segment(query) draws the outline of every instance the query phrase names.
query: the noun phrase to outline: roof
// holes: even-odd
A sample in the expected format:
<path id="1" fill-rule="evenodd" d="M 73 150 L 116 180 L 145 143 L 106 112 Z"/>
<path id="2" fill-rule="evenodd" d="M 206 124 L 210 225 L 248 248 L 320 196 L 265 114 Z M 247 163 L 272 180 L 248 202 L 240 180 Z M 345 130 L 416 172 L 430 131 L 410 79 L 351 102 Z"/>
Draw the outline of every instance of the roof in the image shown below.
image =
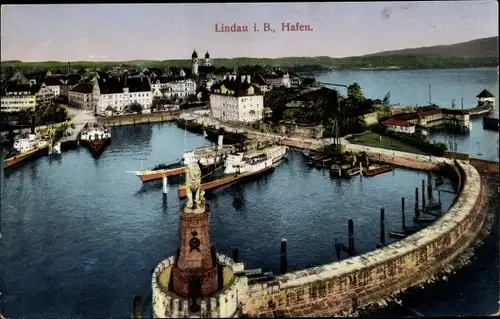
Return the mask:
<path id="1" fill-rule="evenodd" d="M 80 82 L 79 84 L 70 90 L 70 91 L 75 92 L 86 94 L 88 94 L 92 93 L 93 89 L 93 85 L 90 83 Z"/>
<path id="2" fill-rule="evenodd" d="M 418 113 L 414 112 L 410 112 L 406 113 L 394 114 L 393 119 L 401 120 L 406 121 L 417 119 L 421 118 L 420 117 Z"/>
<path id="3" fill-rule="evenodd" d="M 293 100 L 302 101 L 311 101 L 328 100 L 332 99 L 336 100 L 338 96 L 338 92 L 335 90 L 330 89 L 325 87 L 320 88 L 320 89 L 308 92 L 298 96 Z"/>
<path id="4" fill-rule="evenodd" d="M 430 109 L 419 112 L 418 113 L 419 116 L 423 117 L 430 116 L 434 115 L 441 114 L 441 110 L 436 108 L 434 109 Z"/>
<path id="5" fill-rule="evenodd" d="M 192 54 L 192 59 L 197 58 L 198 58 L 198 55 L 195 49 Z"/>
<path id="6" fill-rule="evenodd" d="M 60 85 L 62 84 L 61 79 L 60 77 L 47 77 L 43 82 L 45 85 L 50 86 L 55 86 Z"/>
<path id="7" fill-rule="evenodd" d="M 29 92 L 30 95 L 33 95 L 40 91 L 41 84 L 10 84 L 5 87 L 5 93 L 9 92 L 20 92 L 24 93 Z"/>
<path id="8" fill-rule="evenodd" d="M 221 94 L 225 94 L 224 91 L 226 90 L 233 91 L 233 93 L 227 95 L 240 96 L 249 96 L 248 91 L 249 88 L 252 87 L 254 91 L 254 95 L 262 95 L 262 93 L 258 86 L 248 83 L 247 76 L 242 83 L 241 77 L 237 77 L 234 79 L 226 78 L 226 79 L 216 84 L 212 85 L 211 90 L 212 93 Z"/>
<path id="9" fill-rule="evenodd" d="M 144 76 L 145 77 L 142 77 L 126 78 L 125 85 L 124 87 L 128 87 L 129 88 L 129 92 L 133 93 L 134 92 L 142 92 L 151 91 L 151 86 L 148 78 Z"/>
<path id="10" fill-rule="evenodd" d="M 254 83 L 259 85 L 260 86 L 268 85 L 267 84 L 267 82 L 263 79 L 261 75 L 257 75 L 253 77 L 253 81 Z"/>
<path id="11" fill-rule="evenodd" d="M 491 92 L 486 89 L 483 89 L 477 96 L 477 98 L 493 98 L 494 96 Z"/>
<path id="12" fill-rule="evenodd" d="M 389 119 L 383 122 L 384 125 L 388 125 L 404 127 L 409 127 L 414 126 L 407 122 L 402 120 L 393 119 Z"/>
<path id="13" fill-rule="evenodd" d="M 206 60 L 207 59 L 210 58 L 209 52 L 207 51 L 205 55 Z"/>
<path id="14" fill-rule="evenodd" d="M 116 78 L 101 78 L 99 79 L 98 80 L 98 84 L 100 92 L 100 94 L 119 94 L 123 93 L 123 88 L 122 84 L 120 80 Z"/>
<path id="15" fill-rule="evenodd" d="M 315 78 L 304 78 L 301 83 L 303 84 L 301 85 L 310 85 L 314 83 L 316 81 Z"/>

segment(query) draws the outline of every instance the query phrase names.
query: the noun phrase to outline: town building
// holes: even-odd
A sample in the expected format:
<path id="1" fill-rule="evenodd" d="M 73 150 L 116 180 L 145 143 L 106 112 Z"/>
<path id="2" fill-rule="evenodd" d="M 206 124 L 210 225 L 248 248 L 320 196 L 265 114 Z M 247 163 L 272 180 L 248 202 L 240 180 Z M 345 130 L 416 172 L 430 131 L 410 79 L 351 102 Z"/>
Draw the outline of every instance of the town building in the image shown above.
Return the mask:
<path id="1" fill-rule="evenodd" d="M 112 110 L 116 112 L 123 112 L 127 106 L 129 106 L 134 103 L 138 103 L 144 111 L 151 108 L 153 96 L 149 79 L 145 76 L 139 77 L 128 77 L 126 76 L 117 78 L 98 75 L 94 81 L 93 88 L 93 104 L 94 112 L 100 114 L 105 114 L 107 111 Z"/>
<path id="2" fill-rule="evenodd" d="M 401 120 L 391 119 L 386 120 L 382 123 L 386 126 L 387 130 L 399 133 L 410 134 L 414 134 L 415 132 L 416 126 L 405 121 Z"/>
<path id="3" fill-rule="evenodd" d="M 211 92 L 209 99 L 212 116 L 228 121 L 247 122 L 253 122 L 263 119 L 264 101 L 263 94 L 257 85 L 252 84 L 250 75 L 242 75 L 239 77 L 236 75 L 231 75 L 220 82 L 212 85 Z"/>
<path id="4" fill-rule="evenodd" d="M 69 106 L 80 109 L 89 110 L 93 110 L 93 100 L 92 96 L 93 88 L 93 84 L 86 82 L 80 82 L 80 83 L 71 89 L 70 89 L 68 94 Z"/>
<path id="5" fill-rule="evenodd" d="M 178 98 L 185 98 L 189 96 L 196 95 L 196 83 L 194 80 L 186 78 L 185 76 L 179 76 L 177 77 L 173 76 L 165 77 L 167 76 L 162 76 L 151 81 L 152 91 L 153 97 L 166 97 L 167 99 Z"/>
<path id="6" fill-rule="evenodd" d="M 1 111 L 4 112 L 20 112 L 18 111 L 34 108 L 36 105 L 36 94 L 40 89 L 41 85 L 31 84 L 10 84 L 5 87 L 1 97 Z"/>
<path id="7" fill-rule="evenodd" d="M 275 71 L 270 74 L 266 75 L 263 76 L 263 77 L 267 84 L 273 88 L 282 87 L 291 88 L 290 77 L 288 73 L 289 72 Z"/>
<path id="8" fill-rule="evenodd" d="M 478 101 L 478 106 L 480 106 L 486 103 L 487 102 L 491 103 L 494 108 L 496 100 L 495 97 L 491 92 L 486 89 L 484 89 L 477 95 Z"/>
<path id="9" fill-rule="evenodd" d="M 444 108 L 430 107 L 417 112 L 403 113 L 395 115 L 391 118 L 400 121 L 405 121 L 408 123 L 425 128 L 436 128 L 444 126 L 463 131 L 467 131 L 470 127 L 470 115 L 469 111 L 465 110 L 446 109 Z"/>
<path id="10" fill-rule="evenodd" d="M 45 79 L 43 82 L 54 94 L 56 98 L 57 97 L 61 95 L 61 88 L 64 84 L 62 77 L 51 76 L 46 78 Z"/>
<path id="11" fill-rule="evenodd" d="M 203 65 L 200 65 L 197 52 L 194 50 L 191 57 L 191 74 L 186 76 L 193 78 L 196 78 L 200 76 L 209 76 L 215 72 L 215 68 L 213 62 L 213 61 L 210 57 L 210 55 L 207 50 L 205 55 L 205 59 Z"/>

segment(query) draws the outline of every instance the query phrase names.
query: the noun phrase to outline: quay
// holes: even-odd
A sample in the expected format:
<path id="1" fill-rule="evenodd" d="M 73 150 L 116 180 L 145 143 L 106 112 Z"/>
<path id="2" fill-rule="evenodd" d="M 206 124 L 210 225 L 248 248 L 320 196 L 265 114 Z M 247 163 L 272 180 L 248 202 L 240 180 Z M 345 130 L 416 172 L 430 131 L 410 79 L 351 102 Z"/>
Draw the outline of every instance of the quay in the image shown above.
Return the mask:
<path id="1" fill-rule="evenodd" d="M 109 127 L 116 126 L 144 124 L 157 123 L 168 122 L 176 120 L 180 113 L 179 111 L 163 111 L 157 112 L 138 114 L 124 115 L 118 116 L 100 117 L 96 118 L 98 123 Z"/>

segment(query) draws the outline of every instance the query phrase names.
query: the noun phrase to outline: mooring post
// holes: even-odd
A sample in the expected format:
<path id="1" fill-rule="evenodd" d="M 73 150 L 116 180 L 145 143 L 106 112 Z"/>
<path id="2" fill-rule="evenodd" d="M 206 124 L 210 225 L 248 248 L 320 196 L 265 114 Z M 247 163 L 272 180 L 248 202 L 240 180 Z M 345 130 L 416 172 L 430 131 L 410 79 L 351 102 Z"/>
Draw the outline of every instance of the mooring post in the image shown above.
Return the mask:
<path id="1" fill-rule="evenodd" d="M 280 273 L 283 274 L 287 273 L 288 266 L 287 255 L 287 239 L 282 239 L 281 242 L 280 261 Z"/>
<path id="2" fill-rule="evenodd" d="M 165 196 L 168 192 L 167 177 L 165 174 L 162 178 L 163 193 Z"/>
<path id="3" fill-rule="evenodd" d="M 441 204 L 441 195 L 439 194 L 441 194 L 439 190 L 438 191 L 438 203 Z"/>
<path id="4" fill-rule="evenodd" d="M 238 248 L 234 248 L 232 252 L 233 257 L 233 261 L 236 263 L 240 262 L 239 261 L 239 253 Z"/>
<path id="5" fill-rule="evenodd" d="M 352 256 L 355 254 L 354 235 L 354 228 L 353 221 L 354 220 L 350 219 L 348 221 L 348 253 L 351 257 Z"/>
<path id="6" fill-rule="evenodd" d="M 418 187 L 416 188 L 415 189 L 415 219 L 418 220 L 420 216 L 419 207 L 419 191 Z"/>
<path id="7" fill-rule="evenodd" d="M 406 198 L 402 197 L 402 227 L 403 231 L 406 230 L 405 212 L 405 199 Z"/>
<path id="8" fill-rule="evenodd" d="M 135 295 L 133 304 L 134 308 L 134 318 L 138 318 L 136 319 L 142 318 L 142 300 L 141 296 L 136 296 Z"/>
<path id="9" fill-rule="evenodd" d="M 427 180 L 427 195 L 429 199 L 429 201 L 432 197 L 432 176 L 430 172 L 429 172 Z"/>
<path id="10" fill-rule="evenodd" d="M 380 213 L 380 243 L 383 247 L 385 244 L 385 208 L 381 208 Z"/>
<path id="11" fill-rule="evenodd" d="M 422 211 L 425 211 L 426 207 L 425 190 L 425 179 L 422 179 Z"/>
<path id="12" fill-rule="evenodd" d="M 342 249 L 341 244 L 338 243 L 336 238 L 335 241 L 334 247 L 336 251 L 336 255 L 338 261 L 339 260 L 341 259 L 341 251 Z"/>

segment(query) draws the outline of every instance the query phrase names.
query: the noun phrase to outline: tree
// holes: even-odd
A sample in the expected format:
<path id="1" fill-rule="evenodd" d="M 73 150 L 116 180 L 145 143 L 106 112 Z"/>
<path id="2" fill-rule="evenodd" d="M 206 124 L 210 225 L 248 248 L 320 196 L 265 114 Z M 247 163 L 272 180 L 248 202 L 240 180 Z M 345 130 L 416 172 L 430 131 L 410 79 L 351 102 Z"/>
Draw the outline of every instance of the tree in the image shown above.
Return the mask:
<path id="1" fill-rule="evenodd" d="M 362 90 L 359 84 L 355 82 L 356 83 L 354 83 L 348 87 L 348 97 L 352 97 L 355 101 L 362 101 L 364 98 Z"/>
<path id="2" fill-rule="evenodd" d="M 124 108 L 129 112 L 131 113 L 135 112 L 140 114 L 141 112 L 142 114 L 142 106 L 138 102 L 134 102 Z"/>
<path id="3" fill-rule="evenodd" d="M 187 102 L 189 103 L 193 103 L 197 101 L 197 98 L 195 94 L 192 94 L 187 97 Z"/>

